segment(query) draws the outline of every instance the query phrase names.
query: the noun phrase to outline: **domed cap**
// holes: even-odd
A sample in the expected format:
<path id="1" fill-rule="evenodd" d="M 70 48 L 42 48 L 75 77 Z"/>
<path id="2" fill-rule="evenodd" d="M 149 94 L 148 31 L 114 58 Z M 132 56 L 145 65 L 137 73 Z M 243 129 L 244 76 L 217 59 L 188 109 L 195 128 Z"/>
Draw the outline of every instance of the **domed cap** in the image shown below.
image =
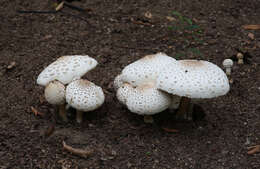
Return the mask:
<path id="1" fill-rule="evenodd" d="M 122 104 L 126 105 L 126 101 L 129 96 L 133 91 L 134 89 L 130 84 L 126 83 L 124 83 L 117 91 L 117 95 L 116 93 L 117 98 L 121 104 Z"/>
<path id="2" fill-rule="evenodd" d="M 131 85 L 135 87 L 150 82 L 155 82 L 156 79 L 160 70 L 164 67 L 170 62 L 176 61 L 175 59 L 170 57 L 163 53 L 159 53 L 152 55 L 148 55 L 130 64 L 123 69 L 121 76 L 121 80 L 124 82 L 130 83 Z"/>
<path id="3" fill-rule="evenodd" d="M 73 55 L 69 56 L 64 56 L 59 58 L 43 70 L 40 74 L 37 79 L 37 84 L 41 85 L 46 86 L 50 81 L 57 80 L 64 84 L 67 84 L 74 80 L 79 79 L 86 73 L 96 67 L 97 63 L 97 61 L 87 55 Z"/>
<path id="4" fill-rule="evenodd" d="M 105 97 L 101 87 L 97 86 L 93 83 L 87 80 L 80 79 L 72 82 L 67 86 L 66 91 L 66 100 L 69 105 L 78 110 L 85 112 L 94 110 L 101 106 L 103 104 Z"/>
<path id="5" fill-rule="evenodd" d="M 55 105 L 60 105 L 65 103 L 65 86 L 61 83 L 58 81 L 53 81 L 51 82 L 46 86 L 44 94 L 45 94 L 45 99 L 46 99 L 48 103 Z"/>
<path id="6" fill-rule="evenodd" d="M 128 108 L 131 112 L 136 113 L 142 115 L 150 115 L 158 113 L 166 109 L 170 106 L 171 102 L 171 98 L 169 94 L 166 93 L 156 89 L 153 84 L 147 84 L 138 87 L 133 90 L 131 94 L 128 96 L 126 104 Z"/>
<path id="7" fill-rule="evenodd" d="M 180 61 L 170 63 L 162 70 L 160 74 L 156 84 L 157 88 L 167 92 L 174 95 L 183 96 L 191 98 L 213 98 L 219 96 L 224 95 L 230 90 L 228 79 L 226 75 L 221 68 L 214 64 L 207 61 L 197 60 L 178 60 Z"/>
<path id="8" fill-rule="evenodd" d="M 114 80 L 113 85 L 113 86 L 115 90 L 117 90 L 122 86 L 123 86 L 124 83 L 121 78 L 121 74 L 119 74 L 119 76 L 118 74 Z"/>

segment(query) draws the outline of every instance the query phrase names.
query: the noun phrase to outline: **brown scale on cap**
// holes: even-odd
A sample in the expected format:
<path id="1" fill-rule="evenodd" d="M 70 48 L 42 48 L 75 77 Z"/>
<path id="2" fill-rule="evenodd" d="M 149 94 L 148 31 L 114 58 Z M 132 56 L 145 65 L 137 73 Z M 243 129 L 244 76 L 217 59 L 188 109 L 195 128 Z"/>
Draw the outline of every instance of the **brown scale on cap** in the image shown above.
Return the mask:
<path id="1" fill-rule="evenodd" d="M 182 60 L 178 61 L 180 64 L 186 67 L 201 67 L 206 65 L 202 64 L 204 63 L 199 60 Z"/>

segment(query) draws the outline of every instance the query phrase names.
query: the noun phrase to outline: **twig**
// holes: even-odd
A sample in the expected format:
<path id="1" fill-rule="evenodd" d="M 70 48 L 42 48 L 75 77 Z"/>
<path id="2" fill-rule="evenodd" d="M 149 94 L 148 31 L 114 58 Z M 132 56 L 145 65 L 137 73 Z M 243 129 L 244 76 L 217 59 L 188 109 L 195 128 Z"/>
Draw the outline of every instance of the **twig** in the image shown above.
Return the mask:
<path id="1" fill-rule="evenodd" d="M 167 127 L 162 127 L 163 130 L 170 133 L 176 133 L 180 131 L 176 129 L 165 128 Z"/>
<path id="2" fill-rule="evenodd" d="M 256 145 L 254 146 L 248 147 L 248 150 L 251 150 L 247 152 L 247 154 L 252 155 L 258 153 L 260 153 L 260 145 Z"/>
<path id="3" fill-rule="evenodd" d="M 63 141 L 62 145 L 63 143 L 63 148 L 68 151 L 75 155 L 85 158 L 89 157 L 93 152 L 92 150 L 87 150 L 77 149 L 70 146 L 65 143 L 65 141 Z"/>
<path id="4" fill-rule="evenodd" d="M 245 29 L 250 30 L 259 30 L 260 28 L 260 24 L 258 25 L 245 25 L 241 26 Z"/>
<path id="5" fill-rule="evenodd" d="M 31 109 L 35 116 L 41 115 L 39 116 L 44 116 L 44 113 L 41 112 L 36 109 L 32 106 L 31 105 Z"/>
<path id="6" fill-rule="evenodd" d="M 60 2 L 62 3 L 59 3 L 55 9 L 55 11 L 58 11 L 62 9 L 64 5 L 64 1 Z"/>
<path id="7" fill-rule="evenodd" d="M 33 14 L 31 13 L 40 14 L 54 14 L 58 12 L 56 11 L 51 11 L 53 10 L 49 11 L 41 11 L 27 10 L 29 11 L 25 10 L 27 11 L 23 10 L 17 10 L 18 13 L 27 14 Z"/>

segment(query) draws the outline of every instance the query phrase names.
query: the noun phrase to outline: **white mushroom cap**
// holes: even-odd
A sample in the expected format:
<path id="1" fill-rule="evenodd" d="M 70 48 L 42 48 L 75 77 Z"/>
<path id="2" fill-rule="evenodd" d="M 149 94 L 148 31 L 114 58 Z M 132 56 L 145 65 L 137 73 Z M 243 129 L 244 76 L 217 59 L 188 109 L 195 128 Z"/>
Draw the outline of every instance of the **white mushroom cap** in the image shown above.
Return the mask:
<path id="1" fill-rule="evenodd" d="M 81 111 L 85 112 L 94 110 L 101 106 L 104 102 L 105 97 L 101 87 L 97 86 L 93 83 L 87 80 L 80 79 L 72 82 L 67 86 L 66 91 L 66 100 L 69 105 L 74 108 Z"/>
<path id="2" fill-rule="evenodd" d="M 53 81 L 51 82 L 46 86 L 44 94 L 45 94 L 45 99 L 46 99 L 48 103 L 55 105 L 60 105 L 65 103 L 65 86 L 61 83 L 58 81 Z"/>
<path id="3" fill-rule="evenodd" d="M 167 92 L 175 95 L 188 97 L 191 98 L 213 98 L 219 96 L 224 95 L 228 92 L 230 88 L 228 79 L 225 73 L 216 65 L 207 61 L 197 60 L 181 60 L 176 63 L 171 63 L 164 68 L 161 72 L 158 79 L 156 84 L 157 88 Z"/>
<path id="4" fill-rule="evenodd" d="M 153 84 L 146 84 L 148 85 L 143 85 L 136 88 L 128 96 L 126 104 L 128 108 L 131 112 L 136 113 L 142 115 L 152 115 L 160 112 L 168 108 L 171 103 L 171 97 L 170 95 L 166 93 L 156 89 Z"/>
<path id="5" fill-rule="evenodd" d="M 148 55 L 132 63 L 124 68 L 122 72 L 121 77 L 122 81 L 125 82 L 129 83 L 133 86 L 135 87 L 140 85 L 145 84 L 148 82 L 155 82 L 156 79 L 160 70 L 164 67 L 170 62 L 176 61 L 174 58 L 170 57 L 163 53 L 156 53 L 158 54 Z"/>
<path id="6" fill-rule="evenodd" d="M 233 61 L 230 59 L 225 59 L 222 64 L 223 64 L 224 68 L 229 68 L 233 66 Z"/>
<path id="7" fill-rule="evenodd" d="M 133 92 L 134 88 L 129 84 L 128 83 L 124 83 L 117 91 L 117 95 L 116 93 L 117 98 L 121 104 L 127 105 L 126 104 L 127 99 L 132 92 Z"/>
<path id="8" fill-rule="evenodd" d="M 119 74 L 119 76 L 118 74 L 114 80 L 113 85 L 113 86 L 115 90 L 117 90 L 122 86 L 123 86 L 124 83 L 121 78 L 121 74 Z"/>
<path id="9" fill-rule="evenodd" d="M 79 79 L 87 72 L 91 70 L 96 67 L 97 63 L 97 61 L 87 55 L 72 55 L 70 56 L 63 56 L 59 58 L 43 70 L 40 74 L 37 79 L 37 84 L 41 85 L 46 86 L 50 81 L 57 80 L 64 84 L 67 84 L 74 80 Z"/>

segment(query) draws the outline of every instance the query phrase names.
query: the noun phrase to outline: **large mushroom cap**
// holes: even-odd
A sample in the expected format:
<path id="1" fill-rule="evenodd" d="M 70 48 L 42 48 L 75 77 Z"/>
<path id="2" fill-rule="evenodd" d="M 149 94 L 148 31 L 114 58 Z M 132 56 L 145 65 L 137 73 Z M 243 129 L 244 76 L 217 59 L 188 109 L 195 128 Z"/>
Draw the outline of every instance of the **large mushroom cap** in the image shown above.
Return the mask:
<path id="1" fill-rule="evenodd" d="M 167 92 L 175 95 L 188 97 L 191 98 L 213 98 L 219 96 L 224 95 L 230 90 L 228 79 L 225 73 L 216 65 L 207 61 L 197 60 L 178 60 L 180 61 L 170 63 L 162 70 L 157 80 L 156 84 L 157 88 Z"/>
<path id="2" fill-rule="evenodd" d="M 171 102 L 171 98 L 170 95 L 161 91 L 156 89 L 153 84 L 145 84 L 147 85 L 142 85 L 138 87 L 131 91 L 130 90 L 131 94 L 129 94 L 127 99 L 126 100 L 126 104 L 128 108 L 131 112 L 136 113 L 142 115 L 150 115 L 158 113 L 166 109 L 170 106 Z"/>
<path id="3" fill-rule="evenodd" d="M 53 81 L 51 82 L 46 86 L 44 94 L 45 94 L 45 99 L 46 99 L 48 103 L 55 105 L 60 105 L 65 103 L 65 86 L 61 83 L 57 81 Z"/>
<path id="4" fill-rule="evenodd" d="M 80 79 L 72 82 L 67 86 L 66 91 L 66 100 L 69 105 L 78 110 L 85 112 L 94 110 L 101 106 L 103 104 L 105 97 L 101 87 L 97 86 L 93 83 L 87 80 Z"/>
<path id="5" fill-rule="evenodd" d="M 64 84 L 67 84 L 74 80 L 78 79 L 86 73 L 96 67 L 97 63 L 97 61 L 87 55 L 73 55 L 69 56 L 63 56 L 59 58 L 43 70 L 40 74 L 37 79 L 37 84 L 41 85 L 46 86 L 50 81 L 57 80 Z"/>
<path id="6" fill-rule="evenodd" d="M 170 57 L 163 53 L 156 53 L 158 54 L 148 55 L 134 62 L 127 66 L 122 70 L 121 79 L 124 82 L 130 83 L 133 87 L 138 86 L 151 82 L 155 82 L 156 79 L 160 70 L 164 67 L 170 62 L 176 61 L 175 59 Z"/>

